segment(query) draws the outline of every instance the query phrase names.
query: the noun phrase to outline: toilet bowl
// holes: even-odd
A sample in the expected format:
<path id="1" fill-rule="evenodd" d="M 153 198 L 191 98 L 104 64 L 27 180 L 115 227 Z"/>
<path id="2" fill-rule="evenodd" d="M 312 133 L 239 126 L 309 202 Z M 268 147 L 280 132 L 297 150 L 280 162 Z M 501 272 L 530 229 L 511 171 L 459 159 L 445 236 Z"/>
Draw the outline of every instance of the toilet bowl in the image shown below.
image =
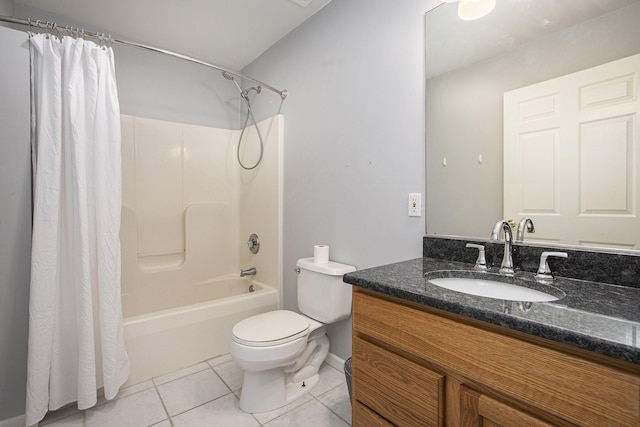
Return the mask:
<path id="1" fill-rule="evenodd" d="M 342 275 L 351 271 L 355 271 L 355 267 L 333 262 L 320 265 L 314 263 L 312 258 L 298 260 L 298 305 L 303 314 L 285 310 L 278 310 L 253 316 L 243 320 L 234 326 L 230 353 L 239 367 L 245 371 L 240 400 L 240 409 L 249 413 L 267 412 L 282 407 L 312 390 L 319 381 L 319 369 L 329 351 L 329 340 L 326 334 L 325 324 L 331 323 L 347 318 L 351 311 L 351 287 L 342 281 Z"/>
<path id="2" fill-rule="evenodd" d="M 307 317 L 290 311 L 280 310 L 254 316 L 240 322 L 234 327 L 231 354 L 240 368 L 244 370 L 244 377 L 240 400 L 240 408 L 245 412 L 256 413 L 269 411 L 285 405 L 310 391 L 317 383 L 319 379 L 318 371 L 329 350 L 329 343 L 323 324 Z M 278 339 L 270 339 L 275 336 L 274 332 L 280 332 Z"/>

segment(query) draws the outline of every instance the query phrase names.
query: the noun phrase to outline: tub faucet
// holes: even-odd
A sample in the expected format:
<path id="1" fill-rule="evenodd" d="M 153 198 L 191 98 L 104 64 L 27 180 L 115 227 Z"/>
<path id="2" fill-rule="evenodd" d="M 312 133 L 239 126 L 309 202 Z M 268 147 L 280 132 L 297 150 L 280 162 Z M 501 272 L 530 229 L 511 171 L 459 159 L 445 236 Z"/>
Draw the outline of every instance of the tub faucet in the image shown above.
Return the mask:
<path id="1" fill-rule="evenodd" d="M 510 276 L 514 275 L 512 251 L 512 231 L 509 222 L 501 220 L 494 225 L 490 239 L 493 240 L 499 240 L 499 235 L 501 230 L 504 231 L 505 245 L 504 244 L 503 259 L 499 273 L 503 275 Z"/>
<path id="2" fill-rule="evenodd" d="M 249 268 L 251 269 L 241 270 L 240 275 L 240 277 L 243 277 L 251 275 L 256 275 L 257 271 L 256 272 L 256 268 Z"/>

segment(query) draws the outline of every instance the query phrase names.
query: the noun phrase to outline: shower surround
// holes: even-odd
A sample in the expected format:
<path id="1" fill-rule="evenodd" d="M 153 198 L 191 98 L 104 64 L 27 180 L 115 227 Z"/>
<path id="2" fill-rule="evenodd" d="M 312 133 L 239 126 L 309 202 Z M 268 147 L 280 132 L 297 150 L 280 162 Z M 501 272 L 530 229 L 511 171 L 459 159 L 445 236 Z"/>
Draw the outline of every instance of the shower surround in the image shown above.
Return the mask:
<path id="1" fill-rule="evenodd" d="M 122 153 L 123 199 L 121 233 L 122 257 L 122 297 L 126 346 L 131 362 L 131 375 L 127 384 L 132 384 L 229 352 L 231 329 L 236 322 L 251 315 L 279 308 L 282 296 L 282 140 L 283 117 L 278 115 L 258 123 L 265 143 L 261 165 L 250 171 L 241 169 L 235 156 L 240 131 L 214 128 L 127 116 L 122 116 Z M 254 128 L 247 128 L 240 152 L 243 159 L 252 164 L 259 155 L 259 142 Z M 253 255 L 245 244 L 252 233 L 259 235 L 262 244 L 259 252 Z M 239 271 L 252 267 L 257 269 L 256 277 L 240 279 Z"/>

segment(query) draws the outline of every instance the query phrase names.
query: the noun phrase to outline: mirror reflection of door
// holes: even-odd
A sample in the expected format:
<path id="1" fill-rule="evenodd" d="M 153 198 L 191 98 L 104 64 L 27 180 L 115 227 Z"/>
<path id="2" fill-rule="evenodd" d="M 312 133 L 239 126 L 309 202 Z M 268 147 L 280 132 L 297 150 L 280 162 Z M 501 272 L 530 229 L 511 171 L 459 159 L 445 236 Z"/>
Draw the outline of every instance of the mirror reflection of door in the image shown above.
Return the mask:
<path id="1" fill-rule="evenodd" d="M 640 55 L 634 55 L 620 60 L 508 92 L 504 93 L 504 218 L 517 220 L 523 217 L 531 217 L 535 223 L 536 233 L 527 236 L 526 240 L 547 243 L 564 243 L 587 246 L 597 246 L 621 249 L 640 249 L 640 219 L 638 213 L 640 198 L 640 165 L 638 157 L 640 152 L 640 136 L 638 120 L 640 113 Z"/>

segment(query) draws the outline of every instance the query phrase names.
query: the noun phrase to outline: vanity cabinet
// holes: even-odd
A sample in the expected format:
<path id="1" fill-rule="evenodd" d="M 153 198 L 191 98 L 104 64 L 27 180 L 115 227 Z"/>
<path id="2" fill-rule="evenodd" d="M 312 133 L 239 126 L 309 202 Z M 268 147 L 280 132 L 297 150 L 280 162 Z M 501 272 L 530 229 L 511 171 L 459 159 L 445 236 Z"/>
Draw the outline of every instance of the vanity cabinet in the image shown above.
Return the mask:
<path id="1" fill-rule="evenodd" d="M 370 291 L 355 289 L 353 297 L 353 426 L 515 426 L 640 426 L 640 369 L 637 365 L 604 357 L 525 334 Z"/>

